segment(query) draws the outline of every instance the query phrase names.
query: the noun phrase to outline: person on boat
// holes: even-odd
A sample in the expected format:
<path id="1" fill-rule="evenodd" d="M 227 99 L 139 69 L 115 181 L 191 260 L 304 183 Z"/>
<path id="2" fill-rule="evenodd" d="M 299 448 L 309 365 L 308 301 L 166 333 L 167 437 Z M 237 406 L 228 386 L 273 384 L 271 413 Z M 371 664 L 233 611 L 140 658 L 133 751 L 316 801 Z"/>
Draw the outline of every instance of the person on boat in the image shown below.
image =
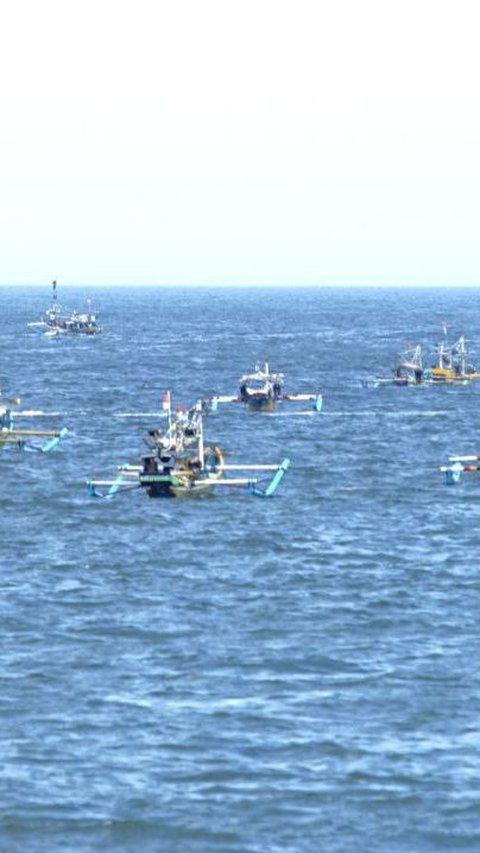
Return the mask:
<path id="1" fill-rule="evenodd" d="M 145 456 L 143 462 L 144 462 L 143 473 L 157 473 L 158 469 L 156 458 L 153 456 Z"/>
<path id="2" fill-rule="evenodd" d="M 186 422 L 184 429 L 185 436 L 191 438 L 195 437 L 199 431 L 201 420 L 202 419 L 196 406 L 188 410 Z"/>
<path id="3" fill-rule="evenodd" d="M 276 380 L 273 384 L 273 396 L 275 400 L 277 400 L 281 399 L 282 395 L 282 386 L 280 382 Z"/>
<path id="4" fill-rule="evenodd" d="M 12 424 L 11 413 L 9 409 L 5 408 L 0 408 L 0 430 L 9 430 Z"/>
<path id="5" fill-rule="evenodd" d="M 178 403 L 176 409 L 177 419 L 179 423 L 184 423 L 187 419 L 188 416 L 185 412 L 184 407 L 182 403 Z"/>
<path id="6" fill-rule="evenodd" d="M 194 474 L 198 474 L 202 469 L 202 465 L 201 460 L 197 457 L 191 457 L 188 461 L 187 463 L 188 467 Z"/>
<path id="7" fill-rule="evenodd" d="M 162 466 L 162 471 L 166 474 L 170 474 L 173 470 L 175 466 L 175 459 L 173 455 L 169 453 L 161 453 L 159 458 Z"/>

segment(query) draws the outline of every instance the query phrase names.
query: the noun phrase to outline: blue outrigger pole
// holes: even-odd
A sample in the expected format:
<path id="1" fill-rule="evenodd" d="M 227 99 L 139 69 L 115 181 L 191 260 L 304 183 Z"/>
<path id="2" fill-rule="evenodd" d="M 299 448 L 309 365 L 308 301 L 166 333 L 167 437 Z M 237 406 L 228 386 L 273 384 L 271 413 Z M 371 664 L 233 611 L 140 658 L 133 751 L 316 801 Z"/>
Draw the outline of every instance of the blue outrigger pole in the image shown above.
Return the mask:
<path id="1" fill-rule="evenodd" d="M 290 458 L 285 458 L 267 487 L 263 489 L 259 487 L 253 482 L 248 486 L 249 493 L 256 496 L 265 498 L 272 497 L 275 493 L 279 486 L 290 464 Z"/>

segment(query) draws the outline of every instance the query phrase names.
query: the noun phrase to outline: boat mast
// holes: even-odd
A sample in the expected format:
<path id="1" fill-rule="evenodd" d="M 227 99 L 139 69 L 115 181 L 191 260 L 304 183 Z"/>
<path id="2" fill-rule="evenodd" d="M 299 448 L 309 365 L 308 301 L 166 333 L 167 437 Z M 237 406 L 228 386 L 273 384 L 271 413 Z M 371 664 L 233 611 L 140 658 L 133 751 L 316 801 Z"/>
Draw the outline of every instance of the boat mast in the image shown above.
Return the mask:
<path id="1" fill-rule="evenodd" d="M 57 290 L 57 281 L 53 279 L 52 284 L 52 295 L 51 312 L 54 318 L 56 319 L 58 313 Z"/>
<path id="2" fill-rule="evenodd" d="M 465 375 L 466 371 L 466 362 L 467 350 L 465 344 L 465 339 L 463 334 L 459 339 L 455 347 L 456 353 L 460 358 L 460 373 Z"/>
<path id="3" fill-rule="evenodd" d="M 162 400 L 162 411 L 167 411 L 168 425 L 168 432 L 171 433 L 172 427 L 172 420 L 171 397 L 171 393 L 168 389 L 164 394 Z"/>
<path id="4" fill-rule="evenodd" d="M 199 437 L 198 443 L 199 459 L 202 471 L 204 467 L 204 451 L 203 428 L 203 418 L 204 417 L 200 416 L 200 420 Z"/>
<path id="5" fill-rule="evenodd" d="M 421 370 L 423 368 L 422 359 L 421 346 L 419 343 L 415 348 L 415 349 L 413 361 Z"/>
<path id="6" fill-rule="evenodd" d="M 438 351 L 438 366 L 441 370 L 445 368 L 444 357 L 447 353 L 447 351 L 443 343 L 443 342 L 439 344 Z"/>

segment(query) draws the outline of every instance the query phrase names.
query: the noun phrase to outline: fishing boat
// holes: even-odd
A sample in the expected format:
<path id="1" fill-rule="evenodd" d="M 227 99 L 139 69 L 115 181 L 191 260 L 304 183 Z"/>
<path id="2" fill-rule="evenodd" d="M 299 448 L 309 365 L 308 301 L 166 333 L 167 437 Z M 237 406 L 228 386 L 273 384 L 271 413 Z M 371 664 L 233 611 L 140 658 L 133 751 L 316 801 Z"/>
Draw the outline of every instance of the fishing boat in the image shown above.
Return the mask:
<path id="1" fill-rule="evenodd" d="M 269 412 L 274 410 L 280 402 L 313 402 L 313 411 L 321 412 L 323 399 L 321 394 L 300 393 L 294 394 L 284 392 L 284 374 L 271 372 L 267 361 L 263 366 L 257 365 L 254 371 L 243 375 L 240 379 L 239 391 L 237 395 L 217 395 L 203 401 L 206 409 L 212 411 L 216 411 L 219 404 L 228 403 L 244 403 L 250 411 L 261 412 Z"/>
<path id="2" fill-rule="evenodd" d="M 51 337 L 67 334 L 95 335 L 101 332 L 101 328 L 98 324 L 96 315 L 92 312 L 90 299 L 86 299 L 87 305 L 87 310 L 83 312 L 74 311 L 70 313 L 64 313 L 58 303 L 57 288 L 57 283 L 55 279 L 52 283 L 52 298 L 50 306 L 46 309 L 43 320 L 27 323 L 29 327 L 43 331 L 44 335 Z"/>
<path id="3" fill-rule="evenodd" d="M 425 381 L 426 378 L 423 363 L 422 350 L 420 345 L 417 345 L 412 349 L 407 348 L 397 359 L 394 369 L 393 383 L 399 385 L 418 385 Z"/>
<path id="4" fill-rule="evenodd" d="M 179 438 L 179 429 L 164 432 L 162 441 L 156 442 L 138 464 L 127 464 L 119 467 L 117 475 L 113 479 L 91 480 L 86 483 L 91 496 L 110 499 L 119 493 L 144 489 L 150 498 L 185 497 L 210 493 L 219 487 L 228 488 L 245 488 L 249 494 L 261 497 L 273 497 L 291 461 L 287 458 L 279 464 L 226 464 L 222 450 L 217 446 L 204 445 L 203 416 L 198 408 L 199 417 L 196 421 L 196 434 L 193 440 Z M 263 486 L 256 472 L 269 472 L 270 481 Z M 224 476 L 233 472 L 238 476 Z"/>
<path id="5" fill-rule="evenodd" d="M 18 428 L 14 422 L 14 413 L 11 407 L 18 406 L 21 402 L 20 398 L 3 398 L 0 392 L 0 449 L 15 448 L 19 450 L 47 453 L 54 449 L 63 438 L 69 433 L 65 427 L 59 430 L 27 429 Z"/>
<path id="6" fill-rule="evenodd" d="M 447 465 L 441 466 L 440 471 L 445 474 L 445 482 L 449 485 L 457 484 L 462 474 L 466 472 L 471 473 L 480 472 L 480 455 L 472 455 L 450 456 Z"/>
<path id="7" fill-rule="evenodd" d="M 453 384 L 467 384 L 474 375 L 458 370 L 455 361 L 455 368 L 446 369 L 447 357 L 446 347 L 442 352 L 442 361 L 437 362 L 437 365 L 431 368 L 425 368 L 421 344 L 412 347 L 407 343 L 405 350 L 398 355 L 392 371 L 392 375 L 388 377 L 375 377 L 362 380 L 363 387 L 375 388 L 384 385 L 419 387 L 442 383 Z M 452 347 L 449 351 L 450 365 L 452 365 L 451 356 Z"/>
<path id="8" fill-rule="evenodd" d="M 423 358 L 421 345 L 417 345 L 412 347 L 407 343 L 405 350 L 397 356 L 394 366 L 392 370 L 392 375 L 387 377 L 373 377 L 362 380 L 362 386 L 367 387 L 375 388 L 383 385 L 416 386 L 428 383 L 429 378 L 423 367 Z"/>
<path id="9" fill-rule="evenodd" d="M 429 372 L 432 379 L 436 381 L 456 381 L 476 379 L 480 379 L 480 374 L 469 360 L 469 355 L 464 335 L 461 335 L 455 343 L 449 345 L 446 339 L 446 327 L 444 327 L 445 339 L 438 344 L 435 349 L 436 355 L 436 360 Z"/>

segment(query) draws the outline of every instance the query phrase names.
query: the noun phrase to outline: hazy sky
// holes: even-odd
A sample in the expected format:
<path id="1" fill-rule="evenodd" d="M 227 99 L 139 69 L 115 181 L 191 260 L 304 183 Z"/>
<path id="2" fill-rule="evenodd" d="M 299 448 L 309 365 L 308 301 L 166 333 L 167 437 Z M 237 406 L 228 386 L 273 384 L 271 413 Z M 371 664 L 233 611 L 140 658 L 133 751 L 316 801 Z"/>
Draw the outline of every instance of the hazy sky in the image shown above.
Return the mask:
<path id="1" fill-rule="evenodd" d="M 241 0 L 151 0 L 5 0 L 1 3 L 0 76 L 0 283 L 69 284 L 480 284 L 480 212 L 479 7 L 477 2 L 430 0 L 316 0 Z"/>

